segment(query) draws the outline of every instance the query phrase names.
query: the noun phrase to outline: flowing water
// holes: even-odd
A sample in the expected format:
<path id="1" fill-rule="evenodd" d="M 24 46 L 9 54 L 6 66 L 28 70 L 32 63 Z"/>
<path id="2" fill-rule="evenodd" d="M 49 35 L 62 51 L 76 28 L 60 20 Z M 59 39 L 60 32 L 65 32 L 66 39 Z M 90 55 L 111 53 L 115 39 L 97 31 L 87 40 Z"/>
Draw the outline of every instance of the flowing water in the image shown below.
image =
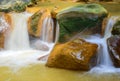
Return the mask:
<path id="1" fill-rule="evenodd" d="M 6 40 L 5 47 L 6 50 L 20 50 L 25 49 L 23 50 L 30 49 L 29 40 L 27 28 L 27 20 L 29 16 L 29 14 L 25 13 L 13 13 L 9 15 L 11 15 L 11 17 L 13 30 L 10 31 L 12 32 L 7 35 L 9 35 Z"/>
<path id="2" fill-rule="evenodd" d="M 98 59 L 97 66 L 93 68 L 92 68 L 90 72 L 93 73 L 106 73 L 104 72 L 109 73 L 113 73 L 120 72 L 120 69 L 119 68 L 115 68 L 110 57 L 107 46 L 107 37 L 108 39 L 111 35 L 111 31 L 113 26 L 118 18 L 119 17 L 112 16 L 108 21 L 105 31 L 104 37 L 102 37 L 98 35 L 91 36 L 90 38 L 86 39 L 87 41 L 98 44 L 99 45 L 98 52 Z"/>
<path id="3" fill-rule="evenodd" d="M 47 46 L 49 46 L 49 50 L 45 51 L 39 50 L 37 50 L 31 47 L 28 33 L 27 24 L 28 18 L 33 14 L 26 13 L 28 12 L 24 12 L 22 13 L 10 13 L 10 15 L 12 22 L 12 26 L 8 32 L 6 33 L 5 38 L 6 36 L 5 41 L 5 49 L 1 51 L 0 52 L 0 66 L 5 66 L 6 68 L 6 66 L 14 69 L 15 71 L 21 67 L 26 66 L 30 64 L 37 63 L 39 63 L 38 59 L 43 56 L 48 55 L 48 54 L 51 50 L 53 46 L 53 43 L 51 43 Z M 4 22 L 2 22 L 3 20 L 1 21 L 3 25 Z M 44 42 L 43 40 L 42 42 Z"/>
<path id="4" fill-rule="evenodd" d="M 7 36 L 8 38 L 6 39 L 5 46 L 5 50 L 1 51 L 0 54 L 0 81 L 118 81 L 120 80 L 119 76 L 120 76 L 118 73 L 120 73 L 119 69 L 117 69 L 114 67 L 107 50 L 106 39 L 111 35 L 110 32 L 113 24 L 117 17 L 113 17 L 109 19 L 104 38 L 98 35 L 95 35 L 88 38 L 86 40 L 90 42 L 96 43 L 99 45 L 98 54 L 98 62 L 97 66 L 92 69 L 91 70 L 90 72 L 72 71 L 68 70 L 58 69 L 45 67 L 45 59 L 44 61 L 40 60 L 38 60 L 39 58 L 49 54 L 49 53 L 53 46 L 54 45 L 48 42 L 50 41 L 47 41 L 47 37 L 51 36 L 52 34 L 50 36 L 49 32 L 53 33 L 53 23 L 50 21 L 53 21 L 49 18 L 46 18 L 43 23 L 45 24 L 42 26 L 50 25 L 49 27 L 43 28 L 44 33 L 42 38 L 43 39 L 39 41 L 46 42 L 50 49 L 47 51 L 36 50 L 30 47 L 29 38 L 27 30 L 27 19 L 32 15 L 25 12 L 23 13 L 11 13 L 12 23 L 13 28 L 12 29 Z M 58 35 L 59 25 L 57 25 L 56 39 L 57 40 Z M 94 73 L 102 73 L 102 75 L 95 74 L 95 76 Z M 52 31 L 47 31 L 47 33 L 45 33 L 49 28 Z M 111 73 L 106 75 L 105 73 Z M 47 36 L 45 35 L 48 34 Z"/>
<path id="5" fill-rule="evenodd" d="M 50 43 L 54 42 L 53 41 L 53 34 L 54 28 L 52 27 L 54 27 L 52 18 L 48 16 L 49 17 L 47 17 L 44 19 L 41 33 L 41 37 L 40 37 L 42 41 Z"/>
<path id="6" fill-rule="evenodd" d="M 3 14 L 0 18 L 0 32 L 5 32 L 5 29 L 6 31 L 9 27 L 9 25 L 4 18 Z"/>

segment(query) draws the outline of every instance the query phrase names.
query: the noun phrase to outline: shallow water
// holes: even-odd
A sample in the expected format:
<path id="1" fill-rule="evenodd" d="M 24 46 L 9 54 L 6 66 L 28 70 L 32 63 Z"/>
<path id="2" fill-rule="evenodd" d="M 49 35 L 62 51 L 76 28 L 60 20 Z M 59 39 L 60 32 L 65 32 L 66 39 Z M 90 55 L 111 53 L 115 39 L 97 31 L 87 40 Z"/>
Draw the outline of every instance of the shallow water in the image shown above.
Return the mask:
<path id="1" fill-rule="evenodd" d="M 38 64 L 30 65 L 29 66 L 20 68 L 17 72 L 12 71 L 10 68 L 4 67 L 0 67 L 0 81 L 120 81 L 120 77 L 119 77 L 120 75 L 118 74 L 109 74 L 105 75 L 107 74 L 98 75 L 86 73 L 87 72 L 74 71 L 59 69 L 45 67 L 45 65 L 41 63 L 42 64 Z"/>

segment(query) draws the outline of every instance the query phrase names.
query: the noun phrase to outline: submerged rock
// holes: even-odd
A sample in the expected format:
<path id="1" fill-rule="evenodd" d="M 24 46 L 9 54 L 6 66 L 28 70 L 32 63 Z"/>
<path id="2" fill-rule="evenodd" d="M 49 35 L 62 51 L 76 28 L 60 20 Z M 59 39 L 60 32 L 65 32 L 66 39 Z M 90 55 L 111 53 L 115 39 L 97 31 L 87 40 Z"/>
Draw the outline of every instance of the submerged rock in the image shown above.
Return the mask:
<path id="1" fill-rule="evenodd" d="M 43 10 L 40 10 L 34 14 L 32 15 L 28 21 L 28 30 L 30 35 L 36 37 L 40 37 L 43 24 L 44 19 L 49 15 L 49 12 L 45 9 L 41 9 Z"/>
<path id="2" fill-rule="evenodd" d="M 64 44 L 56 44 L 54 48 L 50 54 L 49 58 L 48 58 L 46 66 L 50 67 L 54 67 L 67 69 L 76 70 L 89 70 L 93 64 L 94 66 L 96 62 L 95 58 L 97 49 L 98 46 L 95 44 L 90 43 L 85 41 L 86 40 L 80 39 L 75 39 L 75 40 L 68 42 Z"/>
<path id="3" fill-rule="evenodd" d="M 114 64 L 116 67 L 120 67 L 120 36 L 113 36 L 109 38 L 108 38 L 107 42 L 108 44 L 108 48 L 109 52 Z"/>
<path id="4" fill-rule="evenodd" d="M 105 8 L 104 9 L 101 5 L 95 4 L 82 4 L 80 5 L 74 6 L 63 10 L 58 13 L 57 15 L 57 19 L 60 26 L 59 42 L 65 42 L 67 41 L 77 34 L 86 30 L 90 30 L 88 31 L 93 30 L 90 32 L 97 33 L 101 33 L 102 31 L 102 23 L 104 18 L 107 17 L 108 13 Z"/>
<path id="5" fill-rule="evenodd" d="M 115 35 L 120 35 L 120 19 L 119 17 L 116 23 L 115 23 L 112 30 L 112 34 Z"/>

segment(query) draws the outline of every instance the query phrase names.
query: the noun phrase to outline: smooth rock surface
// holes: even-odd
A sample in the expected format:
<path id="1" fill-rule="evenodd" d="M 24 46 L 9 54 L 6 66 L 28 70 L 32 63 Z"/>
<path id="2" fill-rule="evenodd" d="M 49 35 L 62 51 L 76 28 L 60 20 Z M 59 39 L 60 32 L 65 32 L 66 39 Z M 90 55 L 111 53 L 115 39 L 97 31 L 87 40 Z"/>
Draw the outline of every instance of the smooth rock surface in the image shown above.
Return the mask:
<path id="1" fill-rule="evenodd" d="M 75 39 L 75 40 L 68 42 L 64 44 L 56 44 L 54 48 L 50 54 L 50 55 L 47 62 L 46 66 L 60 68 L 66 69 L 77 70 L 88 70 L 93 66 L 95 65 L 97 61 L 96 60 L 95 55 L 96 57 L 97 46 L 98 48 L 97 44 L 93 44 L 85 41 L 86 40 L 80 39 Z"/>
<path id="2" fill-rule="evenodd" d="M 59 41 L 60 42 L 65 42 L 72 38 L 73 37 L 77 34 L 81 32 L 84 32 L 86 30 L 90 30 L 86 32 L 99 33 L 103 32 L 102 31 L 102 23 L 104 18 L 107 17 L 108 13 L 107 10 L 100 5 L 96 4 L 80 4 L 82 5 L 73 6 L 65 9 L 61 11 L 57 14 L 57 19 L 60 26 Z"/>

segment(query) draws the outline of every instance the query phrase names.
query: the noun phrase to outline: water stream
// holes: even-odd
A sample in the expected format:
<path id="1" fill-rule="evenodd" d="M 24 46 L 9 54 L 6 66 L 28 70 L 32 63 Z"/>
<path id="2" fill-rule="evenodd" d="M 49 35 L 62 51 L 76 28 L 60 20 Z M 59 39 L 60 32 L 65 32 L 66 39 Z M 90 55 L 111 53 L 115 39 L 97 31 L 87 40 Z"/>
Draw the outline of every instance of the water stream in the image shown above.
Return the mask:
<path id="1" fill-rule="evenodd" d="M 29 34 L 28 36 L 27 22 L 29 18 L 32 14 L 26 12 L 20 13 L 16 13 L 12 12 L 14 13 L 10 13 L 10 15 L 12 22 L 12 26 L 9 31 L 7 31 L 5 39 L 5 45 L 4 43 L 5 49 L 1 51 L 0 52 L 0 57 L 1 61 L 0 62 L 0 66 L 5 66 L 10 67 L 15 71 L 20 68 L 24 66 L 26 66 L 30 64 L 34 64 L 38 63 L 45 62 L 45 61 L 46 60 L 42 61 L 37 60 L 41 57 L 48 55 L 51 50 L 52 49 L 54 44 L 53 43 L 53 42 L 50 43 L 45 40 L 42 40 L 40 41 L 47 44 L 49 49 L 47 51 L 35 49 L 31 47 L 30 43 Z M 51 33 L 47 33 L 48 35 L 43 35 L 43 37 L 47 38 L 48 36 L 49 35 L 53 36 L 52 35 L 54 34 L 50 34 L 54 31 L 51 29 Z M 45 18 L 49 21 L 47 22 L 45 21 L 47 25 L 50 25 L 51 24 L 50 20 L 51 22 L 50 18 Z M 45 32 L 49 29 L 45 28 L 44 31 Z M 2 25 L 1 25 L 2 27 L 3 23 L 2 21 Z M 6 23 L 4 23 L 5 25 L 6 27 Z M 3 21 L 2 18 L 0 19 Z M 52 39 L 51 39 L 52 41 L 54 40 Z M 53 26 L 50 27 L 52 28 Z M 40 47 L 42 47 L 41 45 Z"/>
<path id="2" fill-rule="evenodd" d="M 86 74 L 85 72 L 73 71 L 58 69 L 52 69 L 45 67 L 43 63 L 47 62 L 45 61 L 47 60 L 39 61 L 41 60 L 37 60 L 41 57 L 48 55 L 53 47 L 54 43 L 53 45 L 53 23 L 52 19 L 47 17 L 44 19 L 42 31 L 42 37 L 37 39 L 38 40 L 34 42 L 38 48 L 43 46 L 44 48 L 44 44 L 48 46 L 49 50 L 45 51 L 32 48 L 29 41 L 29 37 L 27 29 L 27 21 L 31 14 L 25 12 L 21 13 L 11 13 L 10 15 L 12 19 L 12 30 L 6 35 L 8 35 L 6 40 L 5 43 L 5 50 L 0 51 L 0 69 L 1 73 L 0 77 L 2 76 L 2 78 L 0 80 L 4 81 L 8 80 L 6 78 L 8 76 L 4 75 L 8 69 L 6 71 L 6 68 L 1 69 L 3 67 L 8 67 L 12 69 L 16 74 L 14 76 L 13 74 L 9 72 L 9 74 L 10 76 L 8 81 L 15 81 L 20 80 L 20 81 L 24 81 L 26 80 L 21 80 L 21 77 L 24 79 L 28 80 L 31 76 L 31 79 L 30 81 L 56 81 L 56 78 L 54 77 L 57 77 L 57 81 L 67 81 L 65 80 L 74 81 L 96 81 L 101 81 L 101 78 L 98 79 L 98 78 L 90 76 L 89 75 L 88 73 Z M 99 35 L 93 35 L 88 38 L 86 38 L 86 42 L 87 41 L 98 44 L 99 45 L 98 50 L 98 55 L 97 66 L 93 67 L 89 72 L 90 73 L 94 74 L 95 73 L 116 73 L 120 73 L 120 69 L 114 67 L 108 52 L 107 47 L 106 39 L 110 37 L 111 35 L 111 30 L 113 26 L 113 25 L 118 17 L 111 17 L 108 22 L 105 33 L 104 37 L 102 37 Z M 59 31 L 59 26 L 57 23 L 56 34 L 56 41 L 58 38 Z M 114 77 L 110 77 L 109 76 L 109 80 L 113 81 L 116 77 L 118 81 L 119 81 L 119 79 L 116 75 Z M 107 79 L 105 76 L 102 76 L 104 81 L 108 81 L 108 77 Z M 17 80 L 15 80 L 15 78 L 13 77 L 17 77 Z M 49 42 L 49 37 L 51 37 Z M 28 67 L 30 66 L 28 65 L 34 65 L 32 66 Z M 35 76 L 32 76 L 34 75 L 35 73 Z M 12 74 L 13 78 L 11 76 Z M 48 79 L 50 78 L 51 80 Z M 42 41 L 42 45 L 41 43 Z M 20 69 L 20 73 L 19 71 Z"/>
<path id="3" fill-rule="evenodd" d="M 23 50 L 30 49 L 29 40 L 27 28 L 27 21 L 29 16 L 30 18 L 30 14 L 26 13 L 11 13 L 10 16 L 11 14 L 12 26 L 13 30 L 10 31 L 12 32 L 8 34 L 5 44 L 5 49 L 8 50 Z"/>
<path id="4" fill-rule="evenodd" d="M 113 16 L 110 18 L 109 19 L 105 30 L 104 37 L 99 36 L 101 35 L 95 35 L 88 37 L 90 38 L 85 39 L 90 42 L 95 43 L 99 45 L 98 50 L 98 61 L 97 59 L 98 63 L 97 61 L 97 66 L 91 69 L 90 72 L 93 73 L 111 73 L 120 72 L 120 69 L 119 68 L 115 68 L 112 61 L 108 51 L 107 42 L 107 37 L 108 39 L 111 35 L 111 32 L 112 28 L 116 21 L 116 20 L 118 17 Z"/>

